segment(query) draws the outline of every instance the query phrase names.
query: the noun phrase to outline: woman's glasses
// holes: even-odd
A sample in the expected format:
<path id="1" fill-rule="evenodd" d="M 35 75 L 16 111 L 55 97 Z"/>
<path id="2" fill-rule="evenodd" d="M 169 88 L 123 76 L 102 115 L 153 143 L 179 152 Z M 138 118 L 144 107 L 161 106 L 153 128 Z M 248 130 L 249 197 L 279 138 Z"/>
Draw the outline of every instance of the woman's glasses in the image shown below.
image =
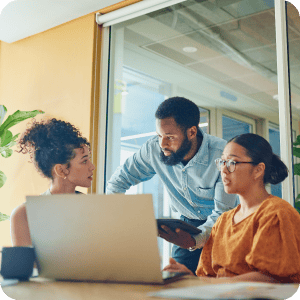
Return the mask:
<path id="1" fill-rule="evenodd" d="M 252 162 L 237 162 L 233 160 L 229 159 L 230 160 L 223 160 L 220 158 L 219 158 L 215 160 L 216 165 L 219 171 L 221 171 L 222 167 L 226 165 L 227 169 L 230 173 L 234 172 L 236 167 L 236 164 L 244 163 L 248 163 L 255 164 L 255 163 L 251 161 Z"/>

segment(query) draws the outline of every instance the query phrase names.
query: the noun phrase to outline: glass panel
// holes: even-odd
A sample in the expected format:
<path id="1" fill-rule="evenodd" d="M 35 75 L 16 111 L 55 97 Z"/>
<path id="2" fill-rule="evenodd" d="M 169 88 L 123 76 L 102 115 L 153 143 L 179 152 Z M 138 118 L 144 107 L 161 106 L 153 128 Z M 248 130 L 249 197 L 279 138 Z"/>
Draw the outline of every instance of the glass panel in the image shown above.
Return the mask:
<path id="1" fill-rule="evenodd" d="M 295 8 L 293 4 L 286 2 L 287 14 L 287 24 L 288 38 L 289 72 L 290 85 L 291 103 L 292 118 L 293 134 L 293 141 L 295 141 L 298 134 L 299 136 L 299 130 L 300 122 L 299 124 L 300 114 L 300 87 L 299 83 L 300 77 L 300 47 L 299 49 L 300 41 L 300 24 L 299 11 Z M 298 193 L 299 179 L 299 175 L 295 175 L 294 180 L 295 196 L 297 197 Z M 299 163 L 299 158 L 295 158 L 293 163 Z"/>
<path id="2" fill-rule="evenodd" d="M 182 96 L 194 101 L 200 108 L 201 116 L 200 125 L 202 129 L 215 135 L 228 139 L 241 132 L 256 132 L 267 137 L 265 128 L 268 121 L 279 125 L 277 94 L 277 79 L 274 4 L 273 0 L 189 0 L 113 26 L 111 32 L 111 52 L 110 61 L 107 146 L 109 154 L 106 163 L 106 179 L 107 181 L 119 165 L 130 155 L 139 149 L 142 143 L 153 135 L 155 131 L 154 112 L 161 101 L 171 96 Z M 155 211 L 157 216 L 170 215 L 170 209 L 167 203 L 167 194 L 159 179 L 154 176 L 152 181 L 144 182 L 133 188 L 128 192 L 135 193 L 151 192 L 155 200 Z M 253 119 L 257 124 L 256 129 L 250 124 L 224 115 L 224 131 L 217 117 L 217 110 L 224 110 Z M 296 46 L 298 33 L 295 26 L 294 31 L 294 42 Z M 294 65 L 295 71 L 300 64 L 298 59 Z M 299 113 L 295 117 L 296 123 L 300 118 Z M 294 47 L 294 54 L 300 47 Z M 229 130 L 227 126 L 235 126 Z M 298 76 L 296 71 L 292 76 Z M 295 79 L 294 84 L 300 81 Z"/>
<path id="3" fill-rule="evenodd" d="M 206 109 L 199 107 L 200 115 L 200 122 L 199 126 L 202 130 L 203 132 L 207 133 L 211 132 L 209 131 L 210 123 L 210 111 Z"/>
<path id="4" fill-rule="evenodd" d="M 161 102 L 170 96 L 171 85 L 139 71 L 123 66 L 122 71 L 122 80 L 115 81 L 114 90 L 114 97 L 109 106 L 110 113 L 109 132 L 111 132 L 110 141 L 113 145 L 106 169 L 106 181 L 108 180 L 115 169 L 120 165 L 124 164 L 127 158 L 139 150 L 142 145 L 150 138 L 156 135 L 155 120 L 155 111 Z M 158 176 L 154 176 L 151 180 L 143 182 L 131 187 L 125 194 L 132 194 L 151 193 L 153 198 L 155 217 L 176 217 L 174 213 L 172 214 L 169 203 L 169 198 L 167 192 Z M 199 126 L 203 131 L 208 133 L 209 125 L 209 110 L 199 107 L 200 115 L 200 122 Z M 165 254 L 162 257 L 164 266 L 167 264 L 171 250 L 170 244 L 161 239 L 158 239 L 160 252 Z"/>
<path id="5" fill-rule="evenodd" d="M 251 133 L 253 132 L 252 125 L 245 122 L 228 117 L 223 115 L 222 118 L 223 139 L 227 140 L 228 141 L 234 137 L 241 134 L 247 133 Z"/>
<path id="6" fill-rule="evenodd" d="M 107 165 L 107 181 L 112 173 L 118 166 L 123 164 L 127 158 L 139 150 L 142 144 L 150 138 L 156 135 L 155 122 L 155 112 L 158 106 L 168 95 L 170 89 L 170 85 L 164 82 L 158 80 L 150 76 L 124 66 L 122 71 L 123 79 L 118 81 L 115 85 L 114 93 L 112 118 L 110 124 L 110 132 L 112 132 L 113 148 L 110 156 L 111 166 Z M 162 217 L 162 201 L 159 201 L 159 195 L 163 193 L 163 189 L 158 177 L 155 177 L 150 180 L 131 187 L 126 194 L 147 193 L 153 194 L 154 208 L 156 217 Z"/>
<path id="7" fill-rule="evenodd" d="M 275 124 L 270 123 L 269 126 L 269 143 L 271 144 L 273 152 L 280 157 L 280 133 L 279 126 Z M 280 197 L 282 197 L 282 183 L 275 185 L 270 185 L 271 187 L 271 194 Z M 296 175 L 294 179 L 295 189 L 295 193 L 297 196 L 298 188 L 298 179 Z M 293 142 L 295 142 L 296 138 L 296 132 L 294 129 L 292 132 L 293 138 Z M 296 159 L 295 158 L 294 163 L 296 163 Z"/>
<path id="8" fill-rule="evenodd" d="M 278 126 L 274 124 L 270 124 L 269 129 L 269 143 L 271 144 L 273 151 L 276 155 L 280 156 L 280 133 L 279 128 Z M 280 197 L 282 197 L 282 185 L 281 183 L 275 185 L 271 184 L 271 194 Z"/>

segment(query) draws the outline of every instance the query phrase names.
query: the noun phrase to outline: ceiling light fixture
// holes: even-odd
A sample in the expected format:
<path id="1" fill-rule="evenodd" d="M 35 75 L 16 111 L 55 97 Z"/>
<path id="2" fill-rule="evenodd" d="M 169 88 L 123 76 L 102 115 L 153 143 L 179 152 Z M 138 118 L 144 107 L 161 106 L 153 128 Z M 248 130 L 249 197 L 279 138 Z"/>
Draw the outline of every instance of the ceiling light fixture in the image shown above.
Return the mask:
<path id="1" fill-rule="evenodd" d="M 197 51 L 197 48 L 193 47 L 185 47 L 184 46 L 183 51 L 189 53 L 193 53 Z"/>

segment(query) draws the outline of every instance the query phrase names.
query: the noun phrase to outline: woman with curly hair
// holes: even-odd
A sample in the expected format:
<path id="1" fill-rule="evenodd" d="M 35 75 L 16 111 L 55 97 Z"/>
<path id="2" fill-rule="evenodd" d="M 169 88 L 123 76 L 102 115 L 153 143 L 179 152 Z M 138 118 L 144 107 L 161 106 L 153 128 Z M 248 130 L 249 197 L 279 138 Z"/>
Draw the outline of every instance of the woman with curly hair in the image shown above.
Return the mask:
<path id="1" fill-rule="evenodd" d="M 287 168 L 277 155 L 273 153 L 270 144 L 261 136 L 254 134 L 242 134 L 229 141 L 224 149 L 222 157 L 216 160 L 216 166 L 221 172 L 225 192 L 229 194 L 239 194 L 240 204 L 235 208 L 222 214 L 218 219 L 213 227 L 208 241 L 204 246 L 196 272 L 202 281 L 213 283 L 226 283 L 244 281 L 249 281 L 291 283 L 300 283 L 300 215 L 289 203 L 278 197 L 269 194 L 265 187 L 268 183 L 277 184 L 283 181 L 288 175 Z M 178 271 L 192 273 L 186 267 L 171 259 L 169 265 L 165 267 L 165 271 Z"/>
<path id="2" fill-rule="evenodd" d="M 91 187 L 94 166 L 90 160 L 90 143 L 81 134 L 78 129 L 69 123 L 54 118 L 52 119 L 34 123 L 31 127 L 27 129 L 21 137 L 18 143 L 20 153 L 29 153 L 35 165 L 40 173 L 51 180 L 51 187 L 41 195 L 47 195 L 69 193 L 80 193 L 75 190 L 76 186 L 87 187 Z M 31 245 L 30 235 L 28 226 L 25 202 L 13 210 L 11 217 L 11 234 L 13 246 L 26 246 Z"/>

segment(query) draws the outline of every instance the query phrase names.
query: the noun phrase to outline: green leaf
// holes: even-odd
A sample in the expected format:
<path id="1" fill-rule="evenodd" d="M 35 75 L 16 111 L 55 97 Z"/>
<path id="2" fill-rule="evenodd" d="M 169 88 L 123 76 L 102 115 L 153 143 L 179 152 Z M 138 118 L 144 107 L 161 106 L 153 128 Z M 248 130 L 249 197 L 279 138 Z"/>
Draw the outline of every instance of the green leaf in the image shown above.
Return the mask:
<path id="1" fill-rule="evenodd" d="M 15 141 L 11 141 L 10 143 L 2 147 L 0 147 L 0 153 L 4 152 L 2 151 L 7 151 L 8 150 L 12 147 L 18 143 Z"/>
<path id="2" fill-rule="evenodd" d="M 300 175 L 300 163 L 296 164 L 294 164 L 294 175 Z"/>
<path id="3" fill-rule="evenodd" d="M 299 212 L 300 208 L 300 201 L 295 201 L 295 207 Z M 300 198 L 300 194 L 299 194 L 296 199 L 296 200 Z"/>
<path id="4" fill-rule="evenodd" d="M 6 107 L 4 105 L 0 105 L 0 125 L 1 125 L 4 119 L 5 115 L 7 111 Z"/>
<path id="5" fill-rule="evenodd" d="M 1 171 L 0 172 L 0 188 L 3 186 L 7 179 L 6 175 Z"/>
<path id="6" fill-rule="evenodd" d="M 0 214 L 0 221 L 3 221 L 11 219 L 9 218 L 11 217 L 5 214 L 1 213 Z"/>
<path id="7" fill-rule="evenodd" d="M 45 112 L 37 110 L 31 111 L 19 111 L 19 110 L 17 111 L 11 115 L 9 115 L 5 121 L 0 127 L 0 133 L 17 124 L 26 119 L 35 117 L 36 115 L 44 113 Z"/>
<path id="8" fill-rule="evenodd" d="M 0 146 L 2 147 L 8 144 L 12 141 L 13 136 L 11 132 L 12 131 L 6 130 L 0 135 L 1 143 L 0 141 Z"/>
<path id="9" fill-rule="evenodd" d="M 18 134 L 14 135 L 11 140 L 14 141 L 17 139 L 20 134 L 19 132 Z"/>
<path id="10" fill-rule="evenodd" d="M 296 145 L 300 145 L 300 136 L 299 134 L 296 138 L 296 142 L 293 143 L 293 145 L 298 146 Z"/>
<path id="11" fill-rule="evenodd" d="M 13 150 L 12 149 L 8 149 L 1 152 L 2 157 L 7 158 L 9 157 L 13 154 Z"/>

